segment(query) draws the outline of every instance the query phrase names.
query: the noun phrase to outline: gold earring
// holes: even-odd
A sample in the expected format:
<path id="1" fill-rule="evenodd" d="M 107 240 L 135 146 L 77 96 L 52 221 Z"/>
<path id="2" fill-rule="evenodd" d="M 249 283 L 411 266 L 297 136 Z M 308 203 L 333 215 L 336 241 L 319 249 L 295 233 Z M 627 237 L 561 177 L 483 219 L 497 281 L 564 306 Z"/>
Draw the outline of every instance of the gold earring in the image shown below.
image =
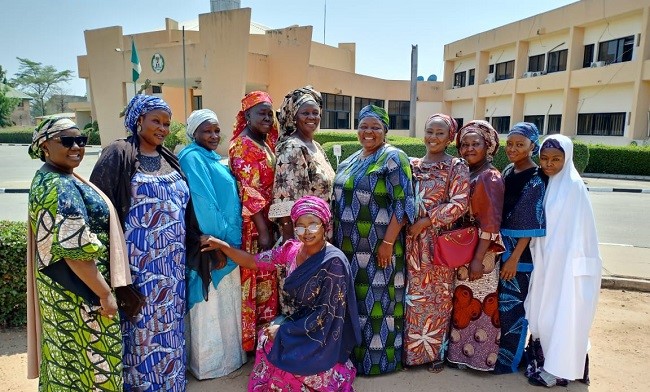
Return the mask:
<path id="1" fill-rule="evenodd" d="M 136 133 L 138 133 L 139 134 L 142 130 L 141 124 L 139 122 L 137 125 Z"/>
<path id="2" fill-rule="evenodd" d="M 49 157 L 49 152 L 45 151 L 44 152 L 45 157 Z"/>

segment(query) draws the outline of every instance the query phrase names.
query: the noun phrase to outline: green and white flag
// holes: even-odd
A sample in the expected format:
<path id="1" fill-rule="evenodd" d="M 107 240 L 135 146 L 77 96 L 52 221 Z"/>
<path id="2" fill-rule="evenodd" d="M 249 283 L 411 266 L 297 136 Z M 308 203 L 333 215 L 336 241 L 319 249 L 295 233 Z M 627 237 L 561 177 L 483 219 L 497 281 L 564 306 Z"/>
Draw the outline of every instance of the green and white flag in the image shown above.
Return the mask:
<path id="1" fill-rule="evenodd" d="M 132 52 L 131 56 L 132 70 L 132 79 L 134 83 L 139 79 L 139 76 L 141 72 L 141 67 L 136 49 L 135 44 L 133 39 L 132 42 Z"/>

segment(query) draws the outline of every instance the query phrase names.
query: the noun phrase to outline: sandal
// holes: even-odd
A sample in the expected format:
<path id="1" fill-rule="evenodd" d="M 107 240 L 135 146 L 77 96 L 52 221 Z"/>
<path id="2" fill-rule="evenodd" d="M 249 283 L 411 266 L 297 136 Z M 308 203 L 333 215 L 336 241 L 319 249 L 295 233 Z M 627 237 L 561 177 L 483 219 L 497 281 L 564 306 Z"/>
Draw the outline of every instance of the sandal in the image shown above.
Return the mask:
<path id="1" fill-rule="evenodd" d="M 444 362 L 438 362 L 436 363 L 432 363 L 429 367 L 428 365 L 427 370 L 428 372 L 436 374 L 442 372 L 444 369 Z"/>

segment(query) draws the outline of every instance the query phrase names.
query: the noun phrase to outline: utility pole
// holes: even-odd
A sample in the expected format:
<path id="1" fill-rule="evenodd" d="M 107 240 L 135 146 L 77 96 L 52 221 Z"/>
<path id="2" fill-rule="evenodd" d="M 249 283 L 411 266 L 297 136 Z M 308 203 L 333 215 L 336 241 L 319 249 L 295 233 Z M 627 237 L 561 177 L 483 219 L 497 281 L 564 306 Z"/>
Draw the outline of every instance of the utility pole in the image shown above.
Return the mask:
<path id="1" fill-rule="evenodd" d="M 417 79 L 418 57 L 418 45 L 412 45 L 411 60 L 411 69 L 410 92 L 410 102 L 409 125 L 409 137 L 416 137 L 416 115 L 417 93 Z"/>

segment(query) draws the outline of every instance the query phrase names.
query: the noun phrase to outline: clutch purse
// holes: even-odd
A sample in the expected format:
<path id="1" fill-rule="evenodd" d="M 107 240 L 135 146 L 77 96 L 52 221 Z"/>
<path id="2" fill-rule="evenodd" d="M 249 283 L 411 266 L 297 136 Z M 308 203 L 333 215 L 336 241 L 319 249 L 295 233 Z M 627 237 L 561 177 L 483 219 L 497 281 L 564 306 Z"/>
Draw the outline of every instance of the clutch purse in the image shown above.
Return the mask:
<path id="1" fill-rule="evenodd" d="M 134 321 L 137 316 L 146 302 L 146 296 L 141 293 L 132 283 L 126 286 L 117 287 L 114 289 L 118 306 L 122 313 L 132 321 Z"/>
<path id="2" fill-rule="evenodd" d="M 100 306 L 99 297 L 74 273 L 65 260 L 61 259 L 48 265 L 40 270 L 41 273 L 47 276 L 67 290 L 84 299 L 85 301 L 94 306 Z"/>

